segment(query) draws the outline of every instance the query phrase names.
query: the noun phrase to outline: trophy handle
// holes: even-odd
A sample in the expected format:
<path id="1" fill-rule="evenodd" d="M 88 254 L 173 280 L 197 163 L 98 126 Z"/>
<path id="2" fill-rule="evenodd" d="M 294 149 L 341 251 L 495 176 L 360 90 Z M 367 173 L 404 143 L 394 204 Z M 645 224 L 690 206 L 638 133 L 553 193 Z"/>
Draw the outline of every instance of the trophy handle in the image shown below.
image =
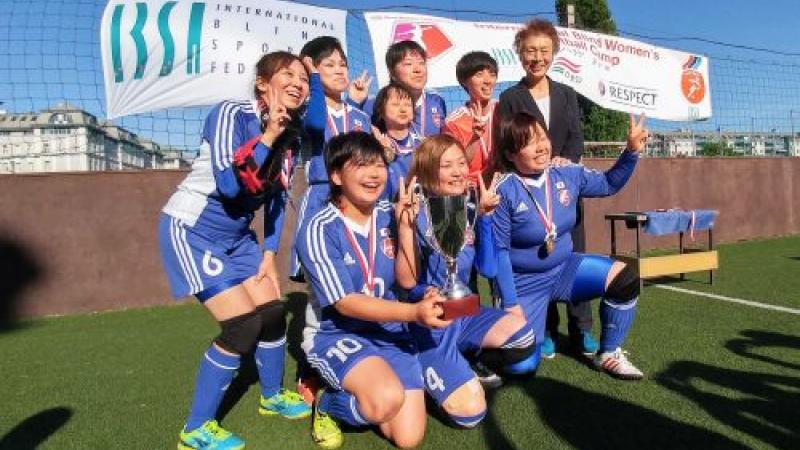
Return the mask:
<path id="1" fill-rule="evenodd" d="M 467 230 L 474 230 L 475 225 L 478 217 L 478 209 L 480 200 L 478 190 L 474 184 L 470 184 L 467 188 L 465 205 L 465 210 L 467 221 Z M 475 213 L 470 221 L 469 206 L 470 203 L 475 205 Z"/>

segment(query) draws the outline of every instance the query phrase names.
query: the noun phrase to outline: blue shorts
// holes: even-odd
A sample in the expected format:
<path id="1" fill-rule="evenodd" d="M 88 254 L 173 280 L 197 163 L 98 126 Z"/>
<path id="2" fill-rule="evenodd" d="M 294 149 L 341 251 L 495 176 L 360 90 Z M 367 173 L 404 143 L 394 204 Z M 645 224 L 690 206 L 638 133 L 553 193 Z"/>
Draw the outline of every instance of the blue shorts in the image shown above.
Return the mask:
<path id="1" fill-rule="evenodd" d="M 159 222 L 159 236 L 160 250 L 165 271 L 167 275 L 173 296 L 177 299 L 192 295 L 203 301 L 222 291 L 240 284 L 245 280 L 256 274 L 262 259 L 262 251 L 253 232 L 249 230 L 243 233 L 241 237 L 230 245 L 221 245 L 219 241 L 205 237 L 196 230 L 186 225 L 180 220 L 162 213 Z"/>
<path id="2" fill-rule="evenodd" d="M 474 353 L 479 350 L 486 335 L 493 326 L 508 313 L 494 308 L 481 307 L 478 315 L 459 318 L 453 321 L 450 326 L 443 329 L 431 329 L 415 324 L 410 324 L 409 328 L 417 344 L 419 351 L 418 357 L 424 377 L 426 392 L 440 405 L 457 389 L 474 378 L 475 374 L 463 354 Z"/>
<path id="3" fill-rule="evenodd" d="M 372 356 L 380 357 L 389 364 L 403 385 L 405 390 L 415 390 L 423 388 L 422 372 L 417 357 L 417 349 L 412 341 L 393 342 L 375 339 L 344 331 L 318 331 L 313 337 L 307 338 L 303 345 L 309 364 L 316 369 L 328 386 L 334 389 L 342 390 L 342 382 L 352 368 L 365 358 Z"/>
<path id="4" fill-rule="evenodd" d="M 325 207 L 329 200 L 330 194 L 329 183 L 318 183 L 309 185 L 303 196 L 297 216 L 294 235 L 295 242 L 297 240 L 298 234 L 301 226 L 305 219 L 313 217 L 318 212 Z M 289 276 L 296 277 L 301 274 L 301 267 L 298 255 L 293 245 L 292 247 Z"/>
<path id="5" fill-rule="evenodd" d="M 550 302 L 580 303 L 602 296 L 605 292 L 605 283 L 614 260 L 607 256 L 590 254 L 573 253 L 563 263 L 545 272 L 525 276 L 525 294 L 519 298 L 518 302 L 525 314 L 526 319 L 532 326 L 535 336 L 544 336 L 547 308 Z"/>

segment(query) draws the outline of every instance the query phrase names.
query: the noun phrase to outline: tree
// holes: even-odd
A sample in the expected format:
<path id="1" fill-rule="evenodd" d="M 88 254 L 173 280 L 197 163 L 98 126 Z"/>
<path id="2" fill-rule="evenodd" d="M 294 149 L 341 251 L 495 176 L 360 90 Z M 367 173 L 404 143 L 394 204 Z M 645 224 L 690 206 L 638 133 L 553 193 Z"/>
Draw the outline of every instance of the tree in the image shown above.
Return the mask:
<path id="1" fill-rule="evenodd" d="M 600 107 L 583 96 L 579 95 L 579 106 L 583 112 L 584 138 L 588 141 L 621 141 L 625 139 L 628 125 L 628 118 L 626 114 Z M 607 0 L 556 0 L 556 8 L 560 25 L 567 26 L 567 4 L 575 4 L 575 23 L 578 28 L 612 35 L 617 35 L 616 25 L 612 18 L 608 7 Z"/>
<path id="2" fill-rule="evenodd" d="M 702 144 L 700 152 L 701 156 L 705 156 L 709 157 L 714 156 L 725 156 L 726 145 L 721 142 L 713 141 L 709 141 Z"/>

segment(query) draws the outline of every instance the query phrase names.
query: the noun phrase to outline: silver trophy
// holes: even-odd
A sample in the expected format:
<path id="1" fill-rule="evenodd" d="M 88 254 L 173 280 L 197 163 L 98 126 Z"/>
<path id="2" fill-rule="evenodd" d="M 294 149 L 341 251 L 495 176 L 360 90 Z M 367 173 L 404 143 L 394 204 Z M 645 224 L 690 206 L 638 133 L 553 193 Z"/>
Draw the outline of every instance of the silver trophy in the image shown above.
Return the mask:
<path id="1" fill-rule="evenodd" d="M 476 213 L 470 221 L 468 212 L 470 194 L 450 196 L 425 196 L 419 193 L 420 201 L 430 233 L 426 237 L 430 245 L 445 261 L 447 268 L 445 286 L 439 290 L 446 299 L 441 305 L 444 311 L 442 318 L 447 321 L 458 317 L 476 315 L 479 311 L 479 296 L 473 293 L 458 277 L 457 258 L 463 248 L 469 235 L 474 233 Z"/>

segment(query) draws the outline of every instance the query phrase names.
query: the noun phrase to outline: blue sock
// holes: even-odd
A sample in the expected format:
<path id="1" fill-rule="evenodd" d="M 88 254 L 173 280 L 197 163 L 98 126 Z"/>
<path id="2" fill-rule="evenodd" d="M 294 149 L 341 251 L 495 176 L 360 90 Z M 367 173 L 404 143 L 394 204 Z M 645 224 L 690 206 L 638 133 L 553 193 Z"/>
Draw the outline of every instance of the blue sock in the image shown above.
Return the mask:
<path id="1" fill-rule="evenodd" d="M 622 303 L 616 303 L 604 298 L 601 302 L 600 309 L 600 316 L 602 327 L 600 339 L 600 352 L 612 352 L 622 345 L 635 316 L 637 299 Z"/>
<path id="2" fill-rule="evenodd" d="M 212 344 L 204 355 L 199 368 L 191 410 L 184 431 L 190 431 L 199 427 L 209 420 L 214 419 L 225 392 L 230 384 L 240 364 L 240 356 L 225 354 Z"/>
<path id="3" fill-rule="evenodd" d="M 255 352 L 255 360 L 259 376 L 261 393 L 264 398 L 269 398 L 277 394 L 282 386 L 285 358 L 285 350 L 286 338 L 284 334 L 279 340 L 270 342 L 258 342 Z"/>
<path id="4" fill-rule="evenodd" d="M 370 424 L 363 416 L 359 408 L 357 399 L 353 395 L 343 391 L 334 391 L 324 390 L 318 404 L 320 411 L 328 414 L 352 426 L 364 426 Z"/>

